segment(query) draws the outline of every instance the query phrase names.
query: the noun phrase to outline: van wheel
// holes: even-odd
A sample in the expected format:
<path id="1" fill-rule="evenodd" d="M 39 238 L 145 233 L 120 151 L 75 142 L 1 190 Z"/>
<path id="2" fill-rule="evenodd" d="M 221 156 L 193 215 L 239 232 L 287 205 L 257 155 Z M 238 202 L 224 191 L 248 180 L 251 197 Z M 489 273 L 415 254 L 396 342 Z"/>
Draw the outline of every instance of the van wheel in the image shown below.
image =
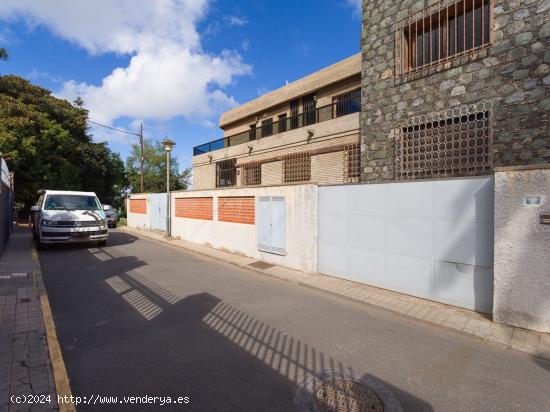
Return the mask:
<path id="1" fill-rule="evenodd" d="M 103 247 L 107 246 L 107 240 L 103 240 L 98 242 L 98 246 Z"/>

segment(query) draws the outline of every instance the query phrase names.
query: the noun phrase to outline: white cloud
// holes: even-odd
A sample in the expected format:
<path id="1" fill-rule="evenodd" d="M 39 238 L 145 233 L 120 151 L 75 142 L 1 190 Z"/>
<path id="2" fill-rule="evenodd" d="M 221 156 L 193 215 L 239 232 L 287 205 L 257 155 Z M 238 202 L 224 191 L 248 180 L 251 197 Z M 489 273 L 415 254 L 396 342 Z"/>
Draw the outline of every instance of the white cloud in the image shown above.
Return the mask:
<path id="1" fill-rule="evenodd" d="M 362 0 L 346 0 L 346 3 L 354 9 L 354 14 L 359 17 L 361 16 L 362 12 Z"/>
<path id="2" fill-rule="evenodd" d="M 159 120 L 165 120 L 179 116 L 190 118 L 209 118 L 236 104 L 235 99 L 223 91 L 237 76 L 249 74 L 252 67 L 245 63 L 239 54 L 233 51 L 225 51 L 216 55 L 203 51 L 197 28 L 198 22 L 205 17 L 208 10 L 208 0 L 99 0 L 92 1 L 57 0 L 1 0 L 0 5 L 0 19 L 23 19 L 31 26 L 42 25 L 58 36 L 86 50 L 91 54 L 113 53 L 131 56 L 128 66 L 116 68 L 97 85 L 67 81 L 56 94 L 71 101 L 77 96 L 82 97 L 92 119 L 99 122 L 111 124 L 115 119 L 122 117 Z"/>
<path id="3" fill-rule="evenodd" d="M 233 26 L 243 26 L 247 24 L 248 24 L 248 20 L 246 18 L 234 15 L 228 15 L 230 16 L 225 16 L 224 20 L 228 25 Z"/>

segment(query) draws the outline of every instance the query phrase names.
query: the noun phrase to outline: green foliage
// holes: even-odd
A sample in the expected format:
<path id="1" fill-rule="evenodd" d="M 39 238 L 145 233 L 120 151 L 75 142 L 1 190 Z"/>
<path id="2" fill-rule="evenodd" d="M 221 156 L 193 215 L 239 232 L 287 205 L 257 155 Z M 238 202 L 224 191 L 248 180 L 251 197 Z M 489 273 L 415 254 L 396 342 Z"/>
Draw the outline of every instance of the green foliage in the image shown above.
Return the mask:
<path id="1" fill-rule="evenodd" d="M 117 205 L 121 203 L 120 196 L 122 190 L 127 184 L 123 163 L 118 154 L 112 153 L 105 143 L 93 143 L 87 129 L 87 111 L 66 101 L 53 97 L 50 91 L 32 84 L 26 80 L 16 76 L 0 76 L 0 151 L 15 175 L 15 191 L 16 201 L 23 203 L 25 212 L 36 202 L 38 189 L 78 190 L 95 191 L 102 202 Z"/>
<path id="2" fill-rule="evenodd" d="M 160 143 L 145 139 L 143 152 L 144 158 L 144 192 L 149 193 L 161 193 L 166 192 L 166 153 L 163 147 Z M 141 192 L 140 173 L 140 144 L 133 144 L 131 153 L 126 162 L 126 171 L 130 187 L 133 192 Z M 171 158 L 170 163 L 170 186 L 171 190 L 183 190 L 187 189 L 191 173 L 189 168 L 185 169 L 182 173 L 179 173 L 179 166 L 177 160 Z"/>
<path id="3" fill-rule="evenodd" d="M 3 48 L 0 48 L 0 60 L 6 60 L 8 59 L 8 55 L 7 51 Z"/>

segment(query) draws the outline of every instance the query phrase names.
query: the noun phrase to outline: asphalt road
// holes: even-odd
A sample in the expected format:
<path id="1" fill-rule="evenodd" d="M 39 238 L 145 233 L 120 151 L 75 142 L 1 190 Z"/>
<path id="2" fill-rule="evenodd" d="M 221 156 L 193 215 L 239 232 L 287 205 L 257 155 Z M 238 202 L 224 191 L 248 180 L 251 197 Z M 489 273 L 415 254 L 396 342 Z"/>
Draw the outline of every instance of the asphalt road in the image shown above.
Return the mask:
<path id="1" fill-rule="evenodd" d="M 189 403 L 177 406 L 181 411 L 296 411 L 295 395 L 303 374 L 330 369 L 376 380 L 384 384 L 408 411 L 550 411 L 550 362 L 488 344 L 475 338 L 392 313 L 388 311 L 273 278 L 156 242 L 114 230 L 105 249 L 58 245 L 40 253 L 40 261 L 73 393 L 80 396 L 189 396 Z M 124 404 L 101 406 L 80 405 L 78 410 L 121 410 Z M 152 410 L 153 405 L 128 405 L 132 410 Z"/>

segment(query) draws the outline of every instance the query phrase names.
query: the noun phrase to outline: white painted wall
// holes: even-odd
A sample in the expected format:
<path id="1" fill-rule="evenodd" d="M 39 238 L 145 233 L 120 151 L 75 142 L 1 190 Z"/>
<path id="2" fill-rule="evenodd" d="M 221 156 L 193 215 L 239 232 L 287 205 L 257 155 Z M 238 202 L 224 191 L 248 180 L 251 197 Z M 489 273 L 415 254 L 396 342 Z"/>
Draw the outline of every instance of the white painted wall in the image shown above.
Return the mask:
<path id="1" fill-rule="evenodd" d="M 550 167 L 541 166 L 538 170 L 518 169 L 496 171 L 495 176 L 495 238 L 494 321 L 544 332 L 550 332 L 550 225 L 540 225 L 540 215 L 543 210 L 550 210 Z M 542 206 L 529 206 L 524 203 L 525 196 L 541 197 Z"/>
<path id="2" fill-rule="evenodd" d="M 287 185 L 281 186 L 229 189 L 222 189 L 199 191 L 176 192 L 172 194 L 172 236 L 191 242 L 208 245 L 214 248 L 228 251 L 271 263 L 312 273 L 316 271 L 317 263 L 317 205 L 318 189 L 316 185 Z M 256 218 L 257 216 L 257 198 L 261 196 L 280 196 L 286 198 L 286 257 L 257 250 L 257 242 L 256 225 L 243 224 L 217 221 L 218 209 L 217 197 L 227 197 L 230 196 L 256 196 Z M 175 217 L 175 198 L 214 197 L 214 221 Z"/>
<path id="3" fill-rule="evenodd" d="M 328 186 L 319 188 L 319 271 L 323 273 L 420 297 L 480 311 L 490 313 L 492 305 L 493 225 L 493 178 L 456 179 L 399 183 Z"/>
<path id="4" fill-rule="evenodd" d="M 137 195 L 131 195 L 131 199 L 147 199 L 147 214 L 130 213 L 129 210 L 130 210 L 129 205 L 129 200 L 127 200 L 127 208 L 126 206 L 127 214 L 127 225 L 130 227 L 143 230 L 150 230 L 151 225 L 150 219 L 149 196 L 148 194 L 141 194 Z"/>

